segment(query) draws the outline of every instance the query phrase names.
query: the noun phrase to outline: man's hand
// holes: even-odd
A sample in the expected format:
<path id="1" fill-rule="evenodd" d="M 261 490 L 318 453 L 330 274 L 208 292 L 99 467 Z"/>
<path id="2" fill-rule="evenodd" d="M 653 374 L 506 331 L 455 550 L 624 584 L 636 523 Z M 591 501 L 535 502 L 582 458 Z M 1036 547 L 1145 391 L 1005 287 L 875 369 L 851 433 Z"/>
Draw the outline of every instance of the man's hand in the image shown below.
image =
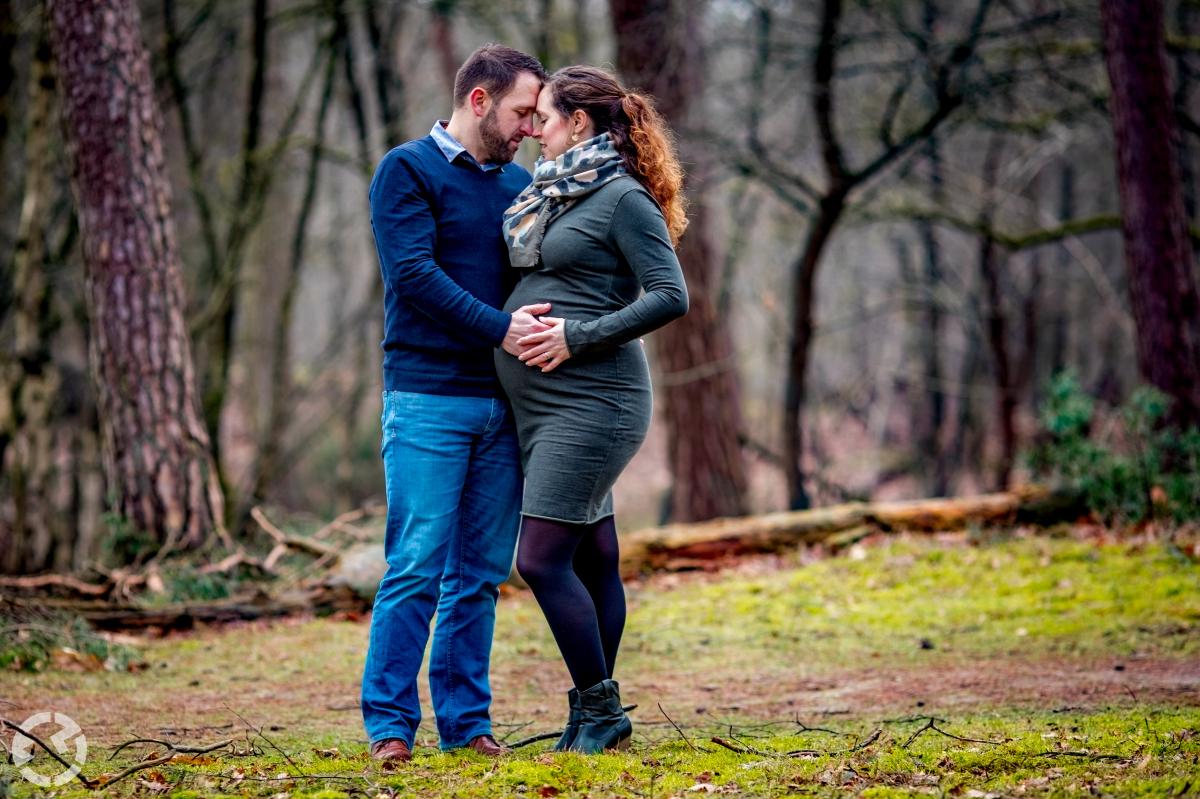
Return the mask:
<path id="1" fill-rule="evenodd" d="M 550 326 L 541 322 L 535 317 L 549 312 L 552 306 L 548 303 L 539 303 L 520 307 L 512 315 L 510 325 L 501 346 L 505 351 L 514 356 L 518 356 L 521 352 L 521 347 L 517 345 L 518 340 L 526 336 L 548 330 Z"/>

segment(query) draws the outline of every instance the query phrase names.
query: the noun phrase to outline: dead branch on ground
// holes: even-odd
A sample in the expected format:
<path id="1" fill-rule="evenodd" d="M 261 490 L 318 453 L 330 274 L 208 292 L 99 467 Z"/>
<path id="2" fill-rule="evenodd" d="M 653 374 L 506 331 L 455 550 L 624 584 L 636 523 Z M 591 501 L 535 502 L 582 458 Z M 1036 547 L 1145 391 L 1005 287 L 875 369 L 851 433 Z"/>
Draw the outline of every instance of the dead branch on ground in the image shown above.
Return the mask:
<path id="1" fill-rule="evenodd" d="M 694 744 L 691 741 L 679 726 L 666 712 L 660 703 L 656 703 L 660 712 L 677 732 L 686 744 L 694 751 L 699 752 L 703 751 Z"/>
<path id="2" fill-rule="evenodd" d="M 926 723 L 912 734 L 901 746 L 901 748 L 906 748 L 926 731 L 932 731 L 953 739 L 961 741 L 991 745 L 1001 745 L 1007 741 L 996 741 L 970 738 L 956 735 L 948 732 L 938 727 L 937 722 L 948 723 L 946 720 L 930 716 L 928 717 L 916 717 L 914 720 L 926 719 Z"/>
<path id="3" fill-rule="evenodd" d="M 310 538 L 288 535 L 270 521 L 259 507 L 257 506 L 251 509 L 251 515 L 263 530 L 276 541 L 277 547 L 282 546 L 307 552 L 321 558 L 327 557 L 331 560 L 335 560 L 341 555 L 337 550 Z M 272 558 L 268 554 L 268 559 Z"/>
<path id="4" fill-rule="evenodd" d="M 359 540 L 363 540 L 364 532 L 352 526 L 353 522 L 386 513 L 386 504 L 372 504 L 361 508 L 345 512 L 341 514 L 319 529 L 312 535 L 313 539 L 322 540 L 335 530 L 349 535 Z"/>
<path id="5" fill-rule="evenodd" d="M 1034 754 L 1033 757 L 1072 757 L 1087 758 L 1099 760 L 1119 760 L 1124 759 L 1119 755 L 1100 753 L 1094 753 L 1083 751 L 1046 751 Z"/>
<path id="6" fill-rule="evenodd" d="M 250 730 L 254 732 L 268 744 L 282 755 L 287 762 L 297 774 L 301 774 L 302 772 L 289 755 L 263 732 L 262 728 L 256 728 L 243 716 L 228 705 L 223 703 L 224 707 L 228 710 L 246 725 Z"/>
<path id="7" fill-rule="evenodd" d="M 100 786 L 95 781 L 83 775 L 78 764 L 71 764 L 64 760 L 56 751 L 52 749 L 33 733 L 25 730 L 19 725 L 5 718 L 0 718 L 0 727 L 7 727 L 13 731 L 14 735 L 19 734 L 31 740 L 76 777 L 87 789 L 92 790 Z"/>
<path id="8" fill-rule="evenodd" d="M 171 743 L 157 739 L 145 738 L 134 738 L 115 747 L 108 757 L 110 761 L 124 749 L 130 746 L 142 743 L 153 743 L 167 748 L 177 754 L 204 754 L 233 743 L 233 739 L 229 739 L 207 746 L 191 746 Z"/>
<path id="9" fill-rule="evenodd" d="M 103 776 L 93 781 L 94 785 L 89 787 L 104 789 L 122 779 L 135 773 L 160 765 L 165 765 L 181 754 L 202 754 L 229 746 L 233 740 L 226 740 L 204 747 L 177 747 L 171 744 L 167 744 L 171 751 L 166 755 L 139 763 L 131 766 L 111 777 Z M 122 748 L 128 744 L 123 744 Z"/>
<path id="10" fill-rule="evenodd" d="M 882 734 L 882 728 L 877 728 L 865 739 L 854 746 L 847 749 L 827 751 L 808 749 L 793 750 L 785 753 L 777 753 L 769 752 L 752 747 L 730 735 L 730 740 L 717 736 L 711 737 L 711 741 L 725 748 L 740 754 L 753 754 L 761 756 L 785 758 L 798 757 L 837 756 L 853 753 L 862 750 L 876 742 Z"/>

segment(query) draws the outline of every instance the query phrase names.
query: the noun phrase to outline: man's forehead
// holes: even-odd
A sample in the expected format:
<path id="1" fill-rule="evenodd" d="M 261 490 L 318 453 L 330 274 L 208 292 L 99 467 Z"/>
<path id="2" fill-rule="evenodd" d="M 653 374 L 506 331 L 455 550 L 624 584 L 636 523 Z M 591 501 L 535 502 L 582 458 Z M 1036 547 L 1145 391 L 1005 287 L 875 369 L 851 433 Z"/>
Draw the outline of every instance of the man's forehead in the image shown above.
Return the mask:
<path id="1" fill-rule="evenodd" d="M 521 73 L 512 88 L 501 101 L 513 106 L 535 106 L 538 96 L 543 82 L 536 76 L 531 73 Z"/>

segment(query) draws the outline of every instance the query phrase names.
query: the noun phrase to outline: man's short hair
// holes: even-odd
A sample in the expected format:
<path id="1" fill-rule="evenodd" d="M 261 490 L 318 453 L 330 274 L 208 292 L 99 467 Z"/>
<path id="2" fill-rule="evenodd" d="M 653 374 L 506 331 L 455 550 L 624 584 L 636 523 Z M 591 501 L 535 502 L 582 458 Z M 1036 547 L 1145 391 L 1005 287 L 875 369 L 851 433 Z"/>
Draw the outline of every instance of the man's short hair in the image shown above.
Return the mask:
<path id="1" fill-rule="evenodd" d="M 521 72 L 530 72 L 543 82 L 547 79 L 545 69 L 536 58 L 520 51 L 500 44 L 488 43 L 477 49 L 470 55 L 457 72 L 454 85 L 454 107 L 462 106 L 472 89 L 478 86 L 484 88 L 494 100 L 499 100 L 511 90 Z"/>

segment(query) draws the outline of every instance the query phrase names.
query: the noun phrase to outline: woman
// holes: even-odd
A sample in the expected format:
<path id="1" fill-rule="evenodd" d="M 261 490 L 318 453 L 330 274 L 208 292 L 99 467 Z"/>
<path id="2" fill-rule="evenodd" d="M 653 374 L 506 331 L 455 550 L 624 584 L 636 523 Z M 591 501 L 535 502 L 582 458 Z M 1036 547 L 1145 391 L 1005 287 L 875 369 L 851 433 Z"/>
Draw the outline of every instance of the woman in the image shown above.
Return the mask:
<path id="1" fill-rule="evenodd" d="M 627 746 L 632 728 L 611 675 L 626 617 L 610 488 L 645 438 L 651 416 L 651 384 L 641 337 L 687 312 L 687 292 L 673 246 L 686 226 L 681 171 L 665 124 L 646 97 L 626 90 L 606 71 L 575 65 L 552 75 L 538 96 L 536 133 L 543 150 L 531 184 L 505 213 L 504 230 L 512 263 L 522 274 L 504 309 L 510 312 L 534 299 L 550 303 L 556 317 L 541 317 L 550 329 L 523 337 L 519 359 L 497 349 L 496 370 L 513 406 L 526 480 L 516 566 L 542 607 L 575 686 L 569 693 L 570 720 L 555 749 L 592 753 Z"/>

